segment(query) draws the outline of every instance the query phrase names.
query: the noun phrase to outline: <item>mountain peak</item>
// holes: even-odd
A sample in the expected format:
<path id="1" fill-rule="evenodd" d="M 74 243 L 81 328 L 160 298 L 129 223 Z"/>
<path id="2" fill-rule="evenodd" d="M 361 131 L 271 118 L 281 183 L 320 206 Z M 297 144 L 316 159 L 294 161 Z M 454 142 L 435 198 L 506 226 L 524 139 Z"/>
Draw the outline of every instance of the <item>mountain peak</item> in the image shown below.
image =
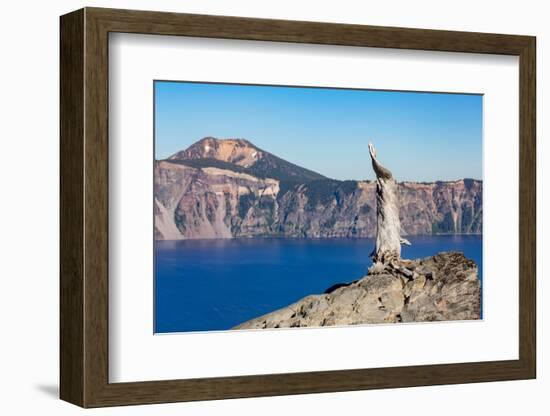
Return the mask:
<path id="1" fill-rule="evenodd" d="M 178 152 L 168 158 L 171 160 L 184 160 L 207 159 L 215 159 L 223 162 L 232 163 L 238 166 L 249 168 L 254 165 L 258 160 L 262 158 L 264 153 L 249 141 L 241 138 L 234 138 L 220 139 L 212 137 L 206 137 L 196 142 L 185 150 Z"/>
<path id="2" fill-rule="evenodd" d="M 253 143 L 243 138 L 232 137 L 224 138 L 218 138 L 211 136 L 207 136 L 194 143 L 194 145 L 201 144 L 225 144 L 238 146 L 242 146 L 257 147 Z"/>
<path id="3" fill-rule="evenodd" d="M 203 167 L 212 166 L 219 167 L 223 165 L 225 169 L 242 170 L 262 178 L 271 178 L 284 181 L 305 183 L 314 180 L 327 179 L 325 176 L 282 159 L 258 147 L 248 140 L 240 138 L 232 138 L 220 139 L 212 137 L 204 137 L 186 149 L 178 152 L 168 158 L 168 160 L 197 167 Z"/>

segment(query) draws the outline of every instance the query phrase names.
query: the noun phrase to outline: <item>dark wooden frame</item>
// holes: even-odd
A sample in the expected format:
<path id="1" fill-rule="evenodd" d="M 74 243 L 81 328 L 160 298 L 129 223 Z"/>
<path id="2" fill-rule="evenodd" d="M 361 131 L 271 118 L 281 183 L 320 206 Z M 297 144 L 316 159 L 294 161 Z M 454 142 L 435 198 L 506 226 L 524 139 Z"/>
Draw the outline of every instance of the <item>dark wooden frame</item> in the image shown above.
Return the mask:
<path id="1" fill-rule="evenodd" d="M 536 41 L 534 37 L 524 36 L 398 28 L 152 12 L 90 8 L 84 8 L 61 17 L 61 80 L 60 103 L 61 154 L 60 331 L 60 395 L 63 400 L 85 407 L 90 407 L 343 391 L 369 389 L 526 379 L 536 378 L 536 274 L 536 175 L 535 162 L 536 94 L 535 85 Z M 109 32 L 117 32 L 340 45 L 511 55 L 519 56 L 520 73 L 519 134 L 520 176 L 519 353 L 519 360 L 280 374 L 126 383 L 109 383 L 108 376 L 108 36 Z"/>

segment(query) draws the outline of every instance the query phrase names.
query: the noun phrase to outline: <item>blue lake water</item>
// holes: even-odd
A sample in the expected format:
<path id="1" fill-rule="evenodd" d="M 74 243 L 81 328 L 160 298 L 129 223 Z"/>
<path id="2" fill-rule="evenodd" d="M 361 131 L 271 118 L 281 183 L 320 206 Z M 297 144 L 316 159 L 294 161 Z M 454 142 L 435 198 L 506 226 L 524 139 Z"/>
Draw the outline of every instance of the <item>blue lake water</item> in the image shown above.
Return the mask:
<path id="1" fill-rule="evenodd" d="M 262 239 L 155 241 L 155 333 L 215 330 L 226 330 L 243 322 L 280 308 L 294 302 L 307 295 L 321 293 L 334 284 L 353 281 L 365 275 L 371 263 L 369 255 L 374 245 L 373 239 Z M 442 251 L 459 250 L 478 264 L 480 279 L 482 279 L 482 236 L 459 236 L 413 236 L 409 238 L 413 246 L 403 248 L 402 257 L 411 259 L 430 256 Z"/>

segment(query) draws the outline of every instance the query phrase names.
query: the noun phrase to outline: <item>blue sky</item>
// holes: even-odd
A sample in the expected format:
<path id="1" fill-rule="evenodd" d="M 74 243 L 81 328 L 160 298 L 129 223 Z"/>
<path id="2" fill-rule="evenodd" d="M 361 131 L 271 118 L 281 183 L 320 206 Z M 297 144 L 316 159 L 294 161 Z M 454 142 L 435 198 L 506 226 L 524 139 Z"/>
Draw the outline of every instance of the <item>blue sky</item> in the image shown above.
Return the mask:
<path id="1" fill-rule="evenodd" d="M 467 177 L 482 179 L 482 96 L 476 95 L 319 88 L 283 87 L 155 81 L 155 150 L 157 159 L 163 159 L 207 136 L 222 138 L 245 138 L 261 148 L 289 161 L 335 179 L 374 179 L 368 152 L 368 142 L 372 141 L 377 149 L 378 159 L 392 171 L 397 180 L 425 181 L 450 180 Z"/>

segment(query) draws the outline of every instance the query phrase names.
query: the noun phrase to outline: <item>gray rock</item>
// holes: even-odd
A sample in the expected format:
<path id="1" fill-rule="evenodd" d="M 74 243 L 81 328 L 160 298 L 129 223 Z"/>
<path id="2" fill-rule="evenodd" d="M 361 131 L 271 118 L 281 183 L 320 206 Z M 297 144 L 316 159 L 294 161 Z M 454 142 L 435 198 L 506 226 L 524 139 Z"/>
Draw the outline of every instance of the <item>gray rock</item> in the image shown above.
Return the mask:
<path id="1" fill-rule="evenodd" d="M 235 329 L 253 329 L 276 328 L 337 326 L 346 325 L 433 321 L 466 320 L 480 319 L 481 293 L 477 265 L 459 252 L 445 252 L 423 259 L 399 261 L 381 271 L 371 272 L 359 280 L 348 285 L 339 287 L 329 293 L 308 296 L 286 307 L 238 325 Z M 402 269 L 414 270 L 413 278 L 403 275 Z"/>

